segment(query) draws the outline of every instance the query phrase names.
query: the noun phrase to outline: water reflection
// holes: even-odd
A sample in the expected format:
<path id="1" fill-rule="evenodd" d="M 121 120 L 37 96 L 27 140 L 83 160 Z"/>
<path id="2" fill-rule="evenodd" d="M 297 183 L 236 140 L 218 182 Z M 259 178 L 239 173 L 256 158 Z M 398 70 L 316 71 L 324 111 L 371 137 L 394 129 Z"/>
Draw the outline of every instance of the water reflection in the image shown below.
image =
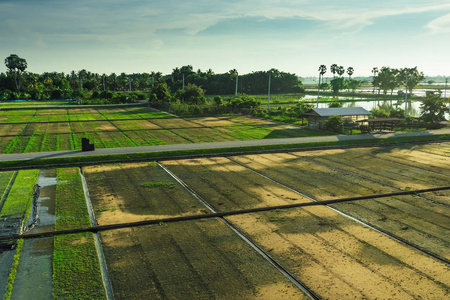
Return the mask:
<path id="1" fill-rule="evenodd" d="M 393 108 L 399 108 L 404 109 L 404 101 L 389 100 L 381 101 L 372 100 L 370 101 L 356 101 L 348 102 L 340 101 L 343 107 L 362 107 L 370 112 L 372 109 L 382 109 L 388 112 Z M 415 117 L 420 117 L 420 107 L 421 101 L 408 101 L 408 115 Z M 329 103 L 319 103 L 319 108 L 327 108 L 329 105 Z"/>

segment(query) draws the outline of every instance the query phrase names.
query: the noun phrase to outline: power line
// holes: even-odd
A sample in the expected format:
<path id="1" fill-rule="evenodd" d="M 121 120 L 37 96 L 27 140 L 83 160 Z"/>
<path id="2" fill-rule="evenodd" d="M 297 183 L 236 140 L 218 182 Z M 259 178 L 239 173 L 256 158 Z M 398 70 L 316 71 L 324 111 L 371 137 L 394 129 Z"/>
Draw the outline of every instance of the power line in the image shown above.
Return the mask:
<path id="1" fill-rule="evenodd" d="M 286 209 L 313 206 L 320 206 L 352 201 L 374 199 L 396 196 L 411 195 L 422 193 L 433 192 L 445 190 L 450 190 L 450 186 L 440 187 L 408 191 L 401 191 L 397 192 L 371 195 L 352 197 L 337 199 L 314 202 L 299 203 L 283 205 L 263 207 L 230 211 L 187 216 L 166 218 L 160 219 L 147 220 L 135 222 L 111 224 L 107 225 L 101 225 L 75 229 L 53 231 L 30 234 L 17 234 L 6 236 L 0 236 L 0 241 L 22 239 L 49 237 L 58 235 L 71 234 L 86 232 L 96 233 L 100 231 L 137 227 L 141 226 L 162 224 L 205 219 L 217 218 L 235 215 L 239 215 L 258 212 L 271 211 L 281 209 Z"/>

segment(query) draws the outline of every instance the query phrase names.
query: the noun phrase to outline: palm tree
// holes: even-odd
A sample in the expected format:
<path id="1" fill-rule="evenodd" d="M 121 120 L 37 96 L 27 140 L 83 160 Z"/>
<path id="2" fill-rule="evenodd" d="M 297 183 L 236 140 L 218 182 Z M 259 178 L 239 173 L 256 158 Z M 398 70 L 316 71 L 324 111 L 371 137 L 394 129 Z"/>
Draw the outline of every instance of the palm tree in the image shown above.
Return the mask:
<path id="1" fill-rule="evenodd" d="M 376 85 L 375 78 L 378 74 L 379 71 L 377 67 L 373 67 L 372 71 L 371 71 L 373 74 L 373 83 L 372 81 L 373 87 L 373 93 L 374 93 Z"/>
<path id="2" fill-rule="evenodd" d="M 339 66 L 337 70 L 338 75 L 341 76 L 345 73 L 345 70 L 343 66 Z"/>
<path id="3" fill-rule="evenodd" d="M 5 66 L 9 69 L 9 73 L 12 73 L 14 76 L 14 81 L 16 88 L 17 92 L 21 91 L 20 90 L 20 83 L 21 75 L 25 70 L 27 67 L 27 63 L 25 59 L 21 58 L 17 55 L 15 54 L 11 54 L 10 56 L 5 59 Z"/>
<path id="4" fill-rule="evenodd" d="M 349 75 L 349 79 L 350 79 L 354 72 L 354 68 L 352 67 L 348 67 L 347 70 L 347 74 Z"/>
<path id="5" fill-rule="evenodd" d="M 318 88 L 317 105 L 316 107 L 318 108 L 319 100 L 320 89 L 321 81 L 321 76 L 323 79 L 323 75 L 326 73 L 327 69 L 325 65 L 320 65 L 318 72 L 319 70 L 319 77 Z"/>
<path id="6" fill-rule="evenodd" d="M 333 78 L 335 78 L 335 75 L 338 69 L 338 68 L 337 64 L 332 64 L 330 68 L 330 70 L 333 74 Z"/>

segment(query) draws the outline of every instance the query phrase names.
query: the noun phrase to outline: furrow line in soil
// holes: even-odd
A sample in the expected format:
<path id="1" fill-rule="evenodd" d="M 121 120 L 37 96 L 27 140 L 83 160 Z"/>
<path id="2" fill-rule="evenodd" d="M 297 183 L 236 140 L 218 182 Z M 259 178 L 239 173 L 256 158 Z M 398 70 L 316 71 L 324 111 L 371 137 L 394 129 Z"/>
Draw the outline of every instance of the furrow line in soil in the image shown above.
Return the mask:
<path id="1" fill-rule="evenodd" d="M 417 150 L 415 151 L 421 152 L 425 154 L 430 154 L 432 155 L 444 157 L 444 158 L 449 159 L 450 154 L 443 154 L 430 151 L 426 151 L 425 149 L 419 149 L 421 150 Z"/>
<path id="2" fill-rule="evenodd" d="M 285 269 L 260 248 L 249 239 L 228 221 L 224 217 L 220 218 L 235 232 L 246 242 L 276 268 L 301 290 L 314 299 L 320 299 L 316 294 L 305 285 L 294 277 Z M 181 185 L 187 190 L 196 198 L 208 208 L 212 213 L 216 212 L 212 206 L 208 202 L 203 199 L 193 190 L 174 174 L 162 164 L 158 163 L 163 169 L 167 172 Z"/>
<path id="3" fill-rule="evenodd" d="M 376 225 L 364 221 L 358 218 L 352 216 L 339 209 L 326 205 L 326 207 L 335 211 L 346 217 L 356 221 L 361 224 L 376 231 L 385 235 L 397 241 L 407 245 L 447 264 L 450 264 L 450 260 L 449 260 L 442 256 L 432 252 L 395 234 L 389 232 Z M 315 198 L 311 197 L 300 191 L 266 175 L 260 172 L 259 171 L 234 160 L 229 158 L 231 160 L 261 175 L 266 177 L 266 178 L 275 182 L 301 195 L 314 201 L 315 202 L 319 202 Z"/>
<path id="4" fill-rule="evenodd" d="M 361 174 L 357 172 L 359 169 L 347 164 L 345 161 L 334 159 L 328 156 L 325 158 L 309 158 L 295 154 L 296 153 L 291 153 L 291 154 L 303 159 L 309 161 L 322 165 L 330 169 L 335 170 L 338 172 L 346 173 L 346 174 L 357 177 L 362 178 L 367 181 L 368 181 L 384 186 L 399 190 L 403 190 L 396 186 L 380 181 L 380 179 L 373 179 L 374 176 L 370 177 Z M 450 207 L 450 203 L 446 203 L 420 195 L 415 195 L 418 197 L 430 202 L 441 205 Z M 397 179 L 385 174 L 378 174 L 378 172 L 374 170 L 369 171 L 365 171 L 366 173 L 375 174 L 378 176 L 389 179 L 392 181 L 399 181 Z M 330 162 L 337 164 L 343 167 L 337 167 L 330 165 Z M 394 173 L 399 176 L 405 177 L 406 175 Z M 329 163 L 322 162 L 321 160 L 327 161 Z M 349 169 L 354 169 L 354 171 L 347 170 Z M 423 180 L 422 180 L 424 183 L 429 183 Z"/>
<path id="5" fill-rule="evenodd" d="M 406 163 L 404 158 L 391 156 L 391 158 L 389 159 L 385 157 L 379 156 L 372 154 L 368 154 L 368 156 L 378 159 L 386 161 L 390 163 L 392 163 L 402 165 L 407 167 L 411 167 L 411 164 Z M 425 171 L 435 173 L 440 175 L 449 176 L 448 174 L 432 170 L 422 167 L 418 164 L 417 163 L 414 167 Z M 351 149 L 350 149 L 347 151 L 355 151 Z"/>
<path id="6" fill-rule="evenodd" d="M 94 237 L 96 250 L 98 258 L 100 264 L 100 268 L 107 299 L 109 300 L 113 300 L 114 296 L 109 277 L 105 259 L 100 239 L 98 233 L 93 233 Z M 83 171 L 80 166 L 80 174 L 82 182 L 82 185 L 86 201 L 86 205 L 88 209 L 90 221 L 92 226 L 96 226 L 95 215 L 94 215 L 92 206 L 89 195 L 89 192 Z"/>
<path id="7" fill-rule="evenodd" d="M 312 159 L 302 156 L 297 155 L 294 153 L 289 153 L 300 158 L 304 160 L 312 162 L 316 164 L 321 165 L 327 168 L 335 171 L 339 173 L 344 173 L 354 177 L 358 177 L 363 179 L 366 181 L 372 182 L 379 185 L 391 188 L 395 190 L 401 191 L 403 190 L 399 188 L 392 185 L 387 184 L 366 176 L 347 170 L 331 166 L 331 165 L 327 164 L 316 159 Z M 445 206 L 450 207 L 450 203 L 445 203 L 432 199 L 426 197 L 422 195 L 416 195 L 416 197 L 420 198 L 426 201 Z M 431 211 L 429 211 L 433 213 L 435 212 Z"/>

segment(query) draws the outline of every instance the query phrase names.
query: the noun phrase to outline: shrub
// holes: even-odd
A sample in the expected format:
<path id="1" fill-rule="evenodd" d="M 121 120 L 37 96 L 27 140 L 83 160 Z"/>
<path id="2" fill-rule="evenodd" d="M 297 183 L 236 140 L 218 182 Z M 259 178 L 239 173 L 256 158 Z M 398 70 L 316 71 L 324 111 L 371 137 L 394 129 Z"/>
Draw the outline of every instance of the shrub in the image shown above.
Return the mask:
<path id="1" fill-rule="evenodd" d="M 398 108 L 391 108 L 390 112 L 389 113 L 389 117 L 394 118 L 403 118 L 405 113 L 405 110 L 397 107 Z"/>
<path id="2" fill-rule="evenodd" d="M 223 104 L 223 100 L 221 96 L 215 96 L 213 100 L 215 105 L 218 106 L 224 105 Z"/>
<path id="3" fill-rule="evenodd" d="M 383 109 L 377 109 L 375 108 L 370 111 L 373 117 L 378 118 L 385 118 L 389 117 L 389 114 Z"/>
<path id="4" fill-rule="evenodd" d="M 327 119 L 324 124 L 324 128 L 328 131 L 335 132 L 341 132 L 344 121 L 342 117 L 335 115 L 337 116 L 332 116 Z"/>
<path id="5" fill-rule="evenodd" d="M 330 108 L 338 108 L 342 107 L 342 105 L 339 101 L 335 100 L 331 102 L 330 102 L 328 106 Z"/>
<path id="6" fill-rule="evenodd" d="M 258 108 L 260 105 L 260 101 L 255 100 L 254 98 L 249 96 L 245 94 L 240 94 L 235 97 L 232 98 L 228 104 L 228 106 L 235 108 Z"/>

